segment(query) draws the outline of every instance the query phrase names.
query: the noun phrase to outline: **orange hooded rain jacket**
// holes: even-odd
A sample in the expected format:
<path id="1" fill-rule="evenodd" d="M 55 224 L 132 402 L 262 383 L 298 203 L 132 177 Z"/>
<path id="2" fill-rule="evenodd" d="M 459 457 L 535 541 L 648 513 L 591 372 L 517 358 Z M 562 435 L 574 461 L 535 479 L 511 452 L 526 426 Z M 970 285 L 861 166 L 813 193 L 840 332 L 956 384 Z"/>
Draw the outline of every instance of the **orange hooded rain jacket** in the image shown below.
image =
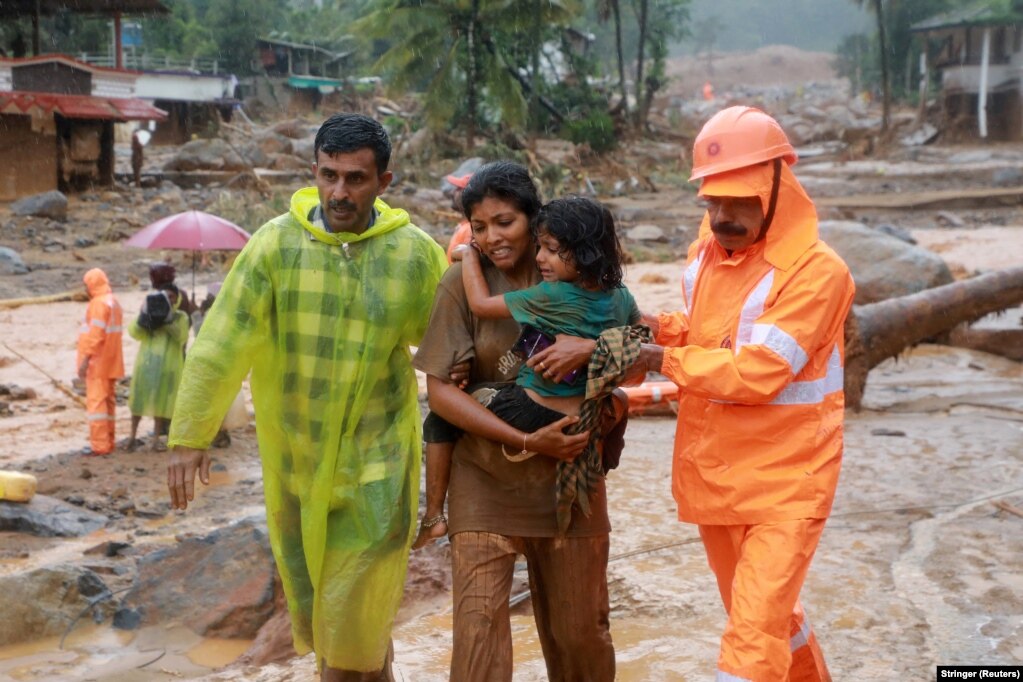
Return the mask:
<path id="1" fill-rule="evenodd" d="M 88 270 L 83 279 L 89 293 L 90 299 L 78 338 L 76 367 L 80 366 L 85 357 L 91 357 L 87 378 L 92 379 L 116 379 L 124 376 L 124 368 L 122 350 L 122 309 L 112 292 L 108 279 L 104 271 L 98 268 Z"/>
<path id="2" fill-rule="evenodd" d="M 710 525 L 758 524 L 788 520 L 826 517 L 831 510 L 842 456 L 844 323 L 852 303 L 855 288 L 847 266 L 818 236 L 816 210 L 786 163 L 782 163 L 777 209 L 764 239 L 731 256 L 716 242 L 705 214 L 698 240 L 691 246 L 683 279 L 684 311 L 659 315 L 658 344 L 665 346 L 662 373 L 680 386 L 678 422 L 674 446 L 673 487 L 680 521 Z M 765 207 L 771 192 L 770 172 L 755 190 Z"/>

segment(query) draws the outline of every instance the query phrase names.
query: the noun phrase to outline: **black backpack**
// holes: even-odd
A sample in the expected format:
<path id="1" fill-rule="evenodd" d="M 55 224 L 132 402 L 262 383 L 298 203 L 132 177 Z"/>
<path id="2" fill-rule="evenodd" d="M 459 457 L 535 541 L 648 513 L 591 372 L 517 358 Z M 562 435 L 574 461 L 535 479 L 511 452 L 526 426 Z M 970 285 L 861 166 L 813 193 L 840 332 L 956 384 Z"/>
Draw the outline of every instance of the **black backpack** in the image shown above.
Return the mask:
<path id="1" fill-rule="evenodd" d="M 158 291 L 148 294 L 140 312 L 137 322 L 141 328 L 152 331 L 168 323 L 172 317 L 173 311 L 168 295 L 163 291 Z"/>

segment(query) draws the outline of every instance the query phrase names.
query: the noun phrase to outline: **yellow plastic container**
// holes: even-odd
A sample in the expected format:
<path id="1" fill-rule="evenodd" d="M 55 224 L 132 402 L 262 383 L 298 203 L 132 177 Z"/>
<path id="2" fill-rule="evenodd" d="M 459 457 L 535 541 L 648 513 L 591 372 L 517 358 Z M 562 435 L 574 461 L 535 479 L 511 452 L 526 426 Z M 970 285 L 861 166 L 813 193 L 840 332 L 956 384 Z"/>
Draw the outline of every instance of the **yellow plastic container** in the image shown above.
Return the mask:
<path id="1" fill-rule="evenodd" d="M 4 500 L 18 502 L 29 502 L 35 494 L 37 487 L 37 479 L 32 475 L 20 472 L 8 471 L 4 471 L 0 470 L 0 500 Z"/>

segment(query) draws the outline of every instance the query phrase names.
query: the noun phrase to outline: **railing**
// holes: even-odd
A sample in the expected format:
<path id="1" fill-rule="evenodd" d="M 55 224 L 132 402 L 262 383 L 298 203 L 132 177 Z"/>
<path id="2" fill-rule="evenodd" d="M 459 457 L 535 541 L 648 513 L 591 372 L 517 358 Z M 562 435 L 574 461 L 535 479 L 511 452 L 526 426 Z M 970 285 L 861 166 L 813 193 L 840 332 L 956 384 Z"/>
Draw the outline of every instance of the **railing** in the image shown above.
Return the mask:
<path id="1" fill-rule="evenodd" d="M 218 60 L 213 58 L 198 58 L 186 59 L 146 54 L 135 54 L 126 51 L 123 56 L 122 67 L 127 69 L 142 70 L 164 70 L 189 71 L 197 73 L 218 74 L 219 70 Z M 77 59 L 95 66 L 113 68 L 117 65 L 112 53 L 83 53 L 76 55 Z"/>

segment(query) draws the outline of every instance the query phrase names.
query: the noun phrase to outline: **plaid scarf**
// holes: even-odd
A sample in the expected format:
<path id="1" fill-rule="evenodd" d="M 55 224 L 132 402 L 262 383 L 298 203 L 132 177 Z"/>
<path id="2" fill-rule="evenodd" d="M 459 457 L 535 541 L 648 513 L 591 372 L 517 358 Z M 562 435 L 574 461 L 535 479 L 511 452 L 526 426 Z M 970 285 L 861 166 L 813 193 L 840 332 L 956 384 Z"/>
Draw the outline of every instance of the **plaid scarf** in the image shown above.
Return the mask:
<path id="1" fill-rule="evenodd" d="M 643 324 L 606 329 L 600 336 L 588 366 L 585 399 L 580 409 L 580 421 L 570 429 L 568 433 L 591 432 L 583 454 L 570 461 L 559 461 L 557 472 L 557 521 L 560 534 L 566 533 L 571 520 L 572 508 L 575 504 L 586 517 L 590 515 L 589 496 L 604 472 L 597 443 L 602 436 L 599 432 L 600 416 L 608 405 L 614 388 L 622 381 L 631 365 L 638 359 L 642 342 L 650 342 L 652 338 L 651 330 Z"/>

